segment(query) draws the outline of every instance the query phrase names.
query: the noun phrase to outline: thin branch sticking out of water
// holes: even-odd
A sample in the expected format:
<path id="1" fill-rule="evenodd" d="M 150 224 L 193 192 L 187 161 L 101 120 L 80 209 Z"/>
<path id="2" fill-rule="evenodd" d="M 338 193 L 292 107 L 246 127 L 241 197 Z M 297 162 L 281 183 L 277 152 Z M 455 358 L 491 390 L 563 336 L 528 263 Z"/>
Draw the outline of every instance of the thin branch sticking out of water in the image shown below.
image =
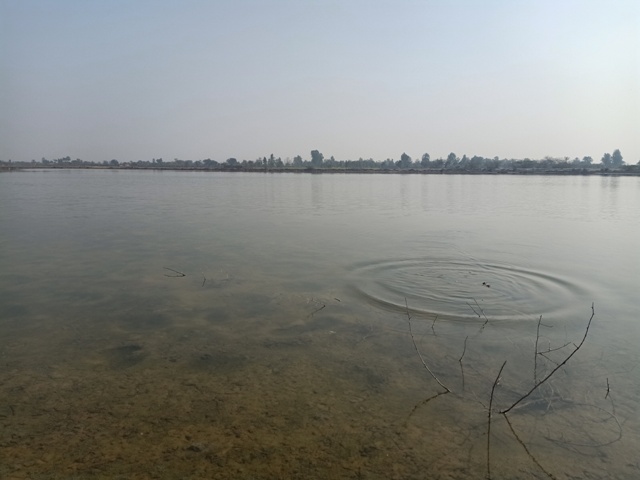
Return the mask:
<path id="1" fill-rule="evenodd" d="M 591 323 L 595 315 L 594 305 L 592 304 L 591 308 L 592 312 L 589 320 L 583 337 L 579 344 L 577 345 L 574 344 L 575 348 L 571 353 L 546 376 L 539 382 L 535 384 L 528 392 L 521 397 L 508 408 L 499 412 L 505 414 L 509 412 L 521 402 L 532 394 L 538 387 L 544 383 L 557 371 L 568 362 L 569 359 L 581 348 L 585 341 L 587 337 Z"/>
<path id="2" fill-rule="evenodd" d="M 164 276 L 171 277 L 177 277 L 177 278 L 181 277 L 185 277 L 186 275 L 185 273 L 178 271 L 168 267 L 162 267 L 165 269 L 171 271 L 175 273 L 175 275 L 168 274 L 164 274 Z"/>
<path id="3" fill-rule="evenodd" d="M 322 310 L 326 307 L 326 304 L 323 303 L 320 307 L 312 311 L 309 315 L 310 319 L 312 317 L 318 312 Z M 315 300 L 313 297 L 312 297 L 310 301 L 316 304 L 320 304 L 320 302 Z"/>
<path id="4" fill-rule="evenodd" d="M 491 429 L 492 407 L 495 389 L 498 383 L 503 370 L 507 362 L 505 360 L 502 365 L 494 381 L 491 391 L 488 412 L 487 435 L 487 479 L 491 480 L 490 457 L 490 449 Z"/>
<path id="5" fill-rule="evenodd" d="M 428 372 L 431 376 L 441 387 L 445 389 L 445 393 L 449 393 L 452 391 L 443 384 L 431 370 L 426 363 L 417 346 L 413 333 L 412 329 L 411 318 L 407 301 L 405 296 L 406 313 L 408 318 L 409 330 L 412 341 L 415 349 L 423 365 Z"/>
<path id="6" fill-rule="evenodd" d="M 466 336 L 464 342 L 463 351 L 461 357 L 459 359 L 459 363 L 461 363 L 464 356 L 466 352 L 466 348 L 467 344 L 468 336 Z"/>
<path id="7" fill-rule="evenodd" d="M 464 356 L 466 352 L 466 351 L 468 336 L 466 336 L 464 342 L 463 351 L 458 361 L 460 366 L 462 382 L 462 388 L 464 391 L 465 387 L 465 379 L 464 370 L 462 362 Z"/>
<path id="8" fill-rule="evenodd" d="M 542 315 L 540 315 L 537 325 L 537 331 L 535 344 L 534 355 L 534 384 L 538 383 L 537 382 L 537 367 L 538 347 L 540 327 L 540 326 L 542 319 Z"/>
<path id="9" fill-rule="evenodd" d="M 568 342 L 559 347 L 553 348 L 553 349 L 549 346 L 547 350 L 538 352 L 538 354 L 545 356 L 544 355 L 544 354 L 549 353 L 560 350 L 571 344 L 573 342 Z"/>
<path id="10" fill-rule="evenodd" d="M 470 303 L 466 302 L 465 302 L 480 319 L 481 317 L 481 316 Z"/>
<path id="11" fill-rule="evenodd" d="M 473 298 L 474 302 L 479 310 L 476 310 L 470 303 L 466 302 L 466 303 L 478 317 L 479 318 L 480 318 L 484 317 L 485 321 L 482 326 L 482 330 L 484 328 L 488 322 L 489 321 L 484 312 L 482 308 L 479 304 L 475 298 Z"/>
<path id="12" fill-rule="evenodd" d="M 481 306 L 480 306 L 475 298 L 473 298 L 474 301 L 480 311 L 482 315 L 485 319 L 485 321 L 482 326 L 482 331 L 484 328 L 489 320 L 486 316 Z"/>

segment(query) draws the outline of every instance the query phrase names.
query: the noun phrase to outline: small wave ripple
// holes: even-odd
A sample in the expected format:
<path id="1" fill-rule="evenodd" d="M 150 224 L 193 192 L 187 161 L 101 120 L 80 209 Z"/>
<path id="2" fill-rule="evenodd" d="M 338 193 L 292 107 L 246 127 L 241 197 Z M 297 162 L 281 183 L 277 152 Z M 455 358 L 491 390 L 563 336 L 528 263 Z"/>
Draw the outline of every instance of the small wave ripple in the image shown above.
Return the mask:
<path id="1" fill-rule="evenodd" d="M 584 298 L 585 290 L 577 281 L 549 272 L 538 271 L 513 265 L 444 258 L 436 259 L 417 258 L 382 261 L 357 265 L 352 268 L 349 284 L 360 296 L 372 305 L 391 310 L 405 310 L 405 297 L 412 312 L 464 319 L 472 319 L 484 315 L 495 320 L 510 320 L 540 315 L 558 317 L 566 314 L 575 308 L 576 300 Z"/>

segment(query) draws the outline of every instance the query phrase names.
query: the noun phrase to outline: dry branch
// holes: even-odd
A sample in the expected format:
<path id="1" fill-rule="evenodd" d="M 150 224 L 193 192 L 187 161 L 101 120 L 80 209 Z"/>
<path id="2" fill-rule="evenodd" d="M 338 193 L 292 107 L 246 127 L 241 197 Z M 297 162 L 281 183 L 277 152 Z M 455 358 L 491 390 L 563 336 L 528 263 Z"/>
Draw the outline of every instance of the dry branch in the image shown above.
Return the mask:
<path id="1" fill-rule="evenodd" d="M 439 392 L 417 403 L 413 408 L 407 417 L 406 421 L 405 419 L 405 425 L 408 421 L 413 415 L 417 410 L 420 407 L 428 403 L 441 395 L 445 395 L 451 392 L 447 391 L 442 391 L 444 392 Z"/>
<path id="2" fill-rule="evenodd" d="M 531 395 L 538 387 L 544 383 L 557 371 L 568 362 L 568 361 L 582 346 L 586 340 L 591 323 L 595 315 L 594 305 L 592 304 L 591 308 L 592 312 L 589 320 L 583 337 L 579 344 L 577 345 L 574 344 L 575 348 L 565 359 L 565 360 L 560 363 L 546 376 L 539 382 L 535 384 L 527 393 L 522 396 L 508 408 L 499 412 L 505 414 L 512 410 L 515 407 L 522 401 Z"/>
<path id="3" fill-rule="evenodd" d="M 505 413 L 503 415 L 512 433 L 518 442 L 523 448 L 529 457 L 533 462 L 536 465 L 550 478 L 553 480 L 556 478 L 542 466 L 529 450 L 524 442 L 520 438 L 515 431 L 509 419 Z"/>
<path id="4" fill-rule="evenodd" d="M 446 393 L 450 393 L 450 389 L 443 384 L 431 370 L 428 366 L 420 352 L 417 346 L 413 333 L 412 329 L 411 318 L 407 301 L 406 296 L 405 298 L 406 312 L 408 319 L 409 330 L 412 341 L 415 349 L 423 365 L 428 372 L 431 376 L 441 387 L 445 389 Z"/>
<path id="5" fill-rule="evenodd" d="M 466 348 L 467 344 L 468 336 L 466 336 L 464 342 L 463 351 L 461 357 L 459 358 L 459 362 L 461 363 L 464 356 L 466 352 Z"/>
<path id="6" fill-rule="evenodd" d="M 484 311 L 475 298 L 473 298 L 474 301 L 476 305 L 482 314 L 482 315 L 485 319 L 485 321 L 482 326 L 482 329 L 485 329 L 484 328 L 488 322 L 489 321 L 484 312 Z"/>
<path id="7" fill-rule="evenodd" d="M 491 391 L 488 412 L 487 437 L 487 479 L 491 479 L 490 460 L 490 449 L 491 429 L 492 407 L 495 389 L 499 381 L 502 372 L 507 362 L 505 360 L 502 365 L 494 381 Z"/>
<path id="8" fill-rule="evenodd" d="M 542 319 L 542 315 L 540 315 L 537 325 L 537 331 L 535 344 L 534 355 L 534 384 L 538 383 L 537 382 L 537 366 L 538 348 L 539 336 L 540 326 Z"/>
<path id="9" fill-rule="evenodd" d="M 168 267 L 162 267 L 165 269 L 173 272 L 177 274 L 176 275 L 164 274 L 164 276 L 171 277 L 185 277 L 186 275 L 185 273 L 178 271 Z"/>

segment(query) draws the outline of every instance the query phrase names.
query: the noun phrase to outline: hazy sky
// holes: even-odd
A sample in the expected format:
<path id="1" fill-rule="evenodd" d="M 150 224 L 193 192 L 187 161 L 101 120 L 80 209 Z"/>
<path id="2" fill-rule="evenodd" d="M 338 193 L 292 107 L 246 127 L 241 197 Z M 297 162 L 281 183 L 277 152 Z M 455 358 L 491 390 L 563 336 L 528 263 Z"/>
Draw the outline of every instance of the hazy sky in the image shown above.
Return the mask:
<path id="1" fill-rule="evenodd" d="M 0 160 L 26 160 L 69 156 L 86 160 L 212 159 L 250 159 L 270 155 L 309 158 L 312 148 L 337 159 L 399 158 L 403 151 L 415 158 L 427 151 L 434 158 L 450 153 L 517 158 L 593 156 L 598 162 L 603 153 L 619 148 L 628 164 L 640 161 L 640 0 L 571 1 L 553 0 L 454 1 L 296 0 L 143 1 L 95 0 L 0 0 Z"/>

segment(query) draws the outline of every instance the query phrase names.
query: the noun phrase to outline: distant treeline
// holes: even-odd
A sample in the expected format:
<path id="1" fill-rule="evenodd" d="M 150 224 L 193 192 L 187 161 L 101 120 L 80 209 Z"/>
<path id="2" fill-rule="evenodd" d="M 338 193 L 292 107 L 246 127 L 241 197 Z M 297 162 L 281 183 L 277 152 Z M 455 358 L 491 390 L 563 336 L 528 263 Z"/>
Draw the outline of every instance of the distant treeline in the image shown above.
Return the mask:
<path id="1" fill-rule="evenodd" d="M 7 168 L 92 168 L 167 169 L 237 171 L 306 171 L 349 172 L 372 171 L 386 172 L 481 173 L 587 173 L 603 172 L 640 173 L 640 161 L 633 165 L 626 165 L 619 149 L 611 153 L 605 153 L 597 164 L 590 156 L 572 159 L 568 157 L 560 158 L 547 157 L 536 160 L 528 159 L 501 159 L 497 157 L 490 158 L 479 156 L 468 157 L 466 154 L 459 158 L 453 151 L 445 158 L 432 159 L 427 152 L 418 159 L 413 159 L 405 153 L 401 153 L 399 161 L 389 158 L 383 161 L 376 161 L 371 158 L 354 160 L 336 160 L 333 156 L 326 158 L 317 150 L 311 150 L 309 159 L 304 159 L 300 156 L 283 159 L 272 154 L 268 157 L 240 161 L 233 157 L 221 162 L 209 158 L 200 160 L 186 160 L 174 158 L 171 162 L 156 157 L 151 160 L 121 161 L 114 159 L 97 162 L 84 161 L 78 158 L 74 160 L 69 156 L 50 160 L 43 157 L 40 161 L 22 162 L 0 161 L 0 166 Z"/>

